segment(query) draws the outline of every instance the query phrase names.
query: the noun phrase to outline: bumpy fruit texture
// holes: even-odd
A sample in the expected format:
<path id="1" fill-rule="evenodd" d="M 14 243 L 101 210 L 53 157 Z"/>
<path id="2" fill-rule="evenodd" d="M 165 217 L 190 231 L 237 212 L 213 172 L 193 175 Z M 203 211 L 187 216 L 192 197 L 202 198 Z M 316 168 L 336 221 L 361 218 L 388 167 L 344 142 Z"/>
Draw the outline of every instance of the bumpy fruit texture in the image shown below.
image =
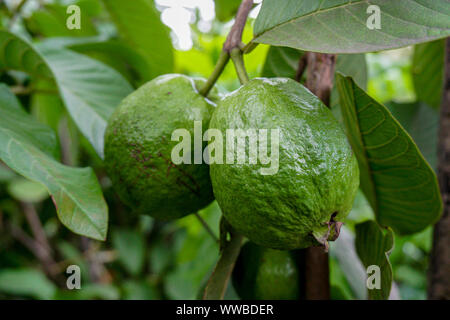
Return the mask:
<path id="1" fill-rule="evenodd" d="M 283 78 L 254 79 L 227 96 L 220 102 L 211 119 L 210 128 L 217 128 L 223 132 L 227 129 L 279 129 L 279 168 L 277 173 L 272 175 L 262 175 L 260 168 L 269 166 L 260 163 L 250 165 L 247 157 L 245 164 L 221 164 L 213 163 L 209 166 L 215 196 L 228 222 L 238 231 L 257 244 L 276 249 L 288 250 L 298 248 L 304 248 L 335 239 L 338 230 L 336 222 L 341 221 L 350 211 L 359 183 L 359 171 L 356 159 L 342 129 L 328 108 L 314 95 L 300 84 L 292 80 Z M 271 149 L 271 141 L 268 133 L 267 151 Z M 248 156 L 248 143 L 245 150 Z"/>
<path id="2" fill-rule="evenodd" d="M 234 287 L 240 298 L 247 300 L 297 300 L 299 297 L 299 276 L 297 266 L 294 258 L 291 252 L 271 249 L 262 247 L 248 241 L 242 248 L 232 276 Z"/>
<path id="3" fill-rule="evenodd" d="M 156 218 L 169 220 L 182 217 L 203 208 L 213 200 L 213 195 L 208 166 L 204 164 L 187 164 L 174 165 L 171 159 L 172 148 L 180 142 L 171 140 L 173 130 L 186 128 L 191 134 L 191 150 L 194 150 L 194 121 L 202 121 L 202 131 L 206 130 L 214 107 L 213 103 L 199 94 L 192 79 L 179 74 L 170 74 L 155 78 L 141 87 L 124 99 L 109 120 L 105 135 L 105 159 L 106 169 L 122 201 L 139 214 L 148 214 Z M 205 80 L 194 80 L 197 84 Z"/>

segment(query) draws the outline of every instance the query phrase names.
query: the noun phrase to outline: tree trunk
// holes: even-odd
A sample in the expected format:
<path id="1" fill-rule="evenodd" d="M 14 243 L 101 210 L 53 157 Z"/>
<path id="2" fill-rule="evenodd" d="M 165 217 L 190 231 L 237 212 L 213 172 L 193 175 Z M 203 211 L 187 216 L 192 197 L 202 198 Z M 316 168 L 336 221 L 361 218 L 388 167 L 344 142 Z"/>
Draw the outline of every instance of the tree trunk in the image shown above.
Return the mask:
<path id="1" fill-rule="evenodd" d="M 450 38 L 447 38 L 446 43 L 445 74 L 443 96 L 440 114 L 440 121 L 438 151 L 438 176 L 443 203 L 443 214 L 440 220 L 434 227 L 433 242 L 433 246 L 431 254 L 429 274 L 428 299 L 439 300 L 450 300 Z"/>
<path id="2" fill-rule="evenodd" d="M 305 275 L 304 279 L 305 283 L 305 298 L 308 300 L 330 300 L 329 267 L 328 254 L 323 247 L 311 247 L 304 250 L 304 257 Z M 321 99 L 323 103 L 329 107 L 331 90 L 333 85 L 336 55 L 307 52 L 306 56 L 307 72 L 307 76 L 306 85 L 308 89 Z"/>

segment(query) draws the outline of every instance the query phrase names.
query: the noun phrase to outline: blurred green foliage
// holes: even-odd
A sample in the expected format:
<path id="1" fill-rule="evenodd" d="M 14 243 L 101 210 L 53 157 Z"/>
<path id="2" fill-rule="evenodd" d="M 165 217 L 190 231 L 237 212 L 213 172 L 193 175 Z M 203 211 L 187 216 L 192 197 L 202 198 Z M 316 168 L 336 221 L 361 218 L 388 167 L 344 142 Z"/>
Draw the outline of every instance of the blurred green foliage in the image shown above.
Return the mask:
<path id="1" fill-rule="evenodd" d="M 19 298 L 54 299 L 195 299 L 212 270 L 218 256 L 218 245 L 193 214 L 175 222 L 155 221 L 148 217 L 136 217 L 120 203 L 103 168 L 101 161 L 85 138 L 79 133 L 62 105 L 54 84 L 31 78 L 20 72 L 0 72 L 0 81 L 16 87 L 31 86 L 35 92 L 19 96 L 22 104 L 39 120 L 48 125 L 59 134 L 64 163 L 76 166 L 90 166 L 94 168 L 101 184 L 110 210 L 110 229 L 107 241 L 103 243 L 82 238 L 65 229 L 57 220 L 52 201 L 41 187 L 18 176 L 0 162 L 0 299 Z M 147 75 L 141 68 L 145 63 L 129 44 L 121 41 L 120 34 L 101 2 L 96 0 L 65 1 L 60 0 L 41 2 L 32 0 L 22 11 L 22 17 L 14 12 L 14 1 L 0 2 L 0 27 L 9 28 L 42 45 L 56 45 L 48 40 L 62 40 L 61 45 L 107 64 L 123 74 L 135 88 L 143 83 Z M 414 138 L 421 141 L 423 148 L 435 144 L 435 135 L 420 136 L 423 132 L 436 131 L 437 124 L 435 115 L 425 124 L 403 117 L 399 105 L 409 104 L 411 109 L 418 112 L 412 77 L 412 48 L 366 55 L 369 69 L 368 93 L 383 104 L 389 102 L 390 108 Z M 194 9 L 191 25 L 193 47 L 186 51 L 174 50 L 174 65 L 171 72 L 207 77 L 213 69 L 230 26 L 229 22 L 235 9 L 235 1 L 220 1 L 220 21 L 213 20 L 209 31 L 200 31 L 200 17 Z M 394 272 L 394 281 L 398 286 L 401 299 L 425 299 L 426 274 L 431 243 L 431 227 L 421 233 L 406 237 L 395 236 L 395 247 L 390 257 Z M 28 242 L 34 235 L 29 222 L 23 215 L 22 203 L 32 203 L 51 247 L 56 270 L 51 276 Z M 361 298 L 351 281 L 359 281 L 345 273 L 344 267 L 336 256 L 332 255 L 330 259 L 332 294 L 333 299 L 350 299 Z M 372 210 L 360 191 L 346 224 L 350 234 L 354 232 L 354 224 L 373 218 Z M 250 78 L 260 76 L 269 47 L 260 45 L 244 58 Z M 82 20 L 82 30 L 72 32 L 65 28 L 65 5 L 76 2 L 87 15 Z M 65 268 L 71 264 L 79 265 L 82 276 L 82 290 L 65 290 Z M 239 87 L 232 64 L 228 64 L 217 85 L 223 94 Z M 220 215 L 219 206 L 215 202 L 199 213 L 217 235 Z M 251 40 L 253 19 L 250 19 L 244 32 L 244 42 Z M 237 299 L 236 293 L 231 287 L 225 297 Z M 427 158 L 434 167 L 435 160 Z M 432 155 L 433 149 L 424 152 Z M 52 37 L 66 37 L 66 40 Z"/>

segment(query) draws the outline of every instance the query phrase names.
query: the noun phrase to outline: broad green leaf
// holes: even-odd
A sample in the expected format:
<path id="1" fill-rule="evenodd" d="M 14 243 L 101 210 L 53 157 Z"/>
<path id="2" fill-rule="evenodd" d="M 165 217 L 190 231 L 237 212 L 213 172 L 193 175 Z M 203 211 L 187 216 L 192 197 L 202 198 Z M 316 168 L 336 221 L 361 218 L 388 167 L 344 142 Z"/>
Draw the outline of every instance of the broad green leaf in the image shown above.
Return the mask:
<path id="1" fill-rule="evenodd" d="M 130 274 L 134 275 L 138 275 L 142 270 L 144 264 L 145 258 L 145 241 L 142 234 L 134 230 L 128 229 L 118 229 L 113 231 L 112 236 L 112 240 L 114 248 L 117 252 L 119 261 Z"/>
<path id="2" fill-rule="evenodd" d="M 355 226 L 356 235 L 355 240 L 356 250 L 360 258 L 366 269 L 370 266 L 375 266 L 379 267 L 380 275 L 380 288 L 368 289 L 369 300 L 388 300 L 392 285 L 392 268 L 390 263 L 388 257 L 394 246 L 394 235 L 391 229 L 382 230 L 375 221 L 366 221 Z M 374 275 L 374 271 L 372 269 L 372 273 L 368 273 L 368 276 Z M 368 284 L 373 282 L 368 279 Z"/>
<path id="3" fill-rule="evenodd" d="M 44 299 L 48 300 L 53 298 L 57 288 L 50 280 L 48 280 L 42 272 L 34 269 L 24 269 L 6 269 L 0 270 L 0 292 L 12 295 L 21 296 L 25 296 L 37 299 Z"/>
<path id="4" fill-rule="evenodd" d="M 437 220 L 442 212 L 442 202 L 435 173 L 425 160 L 409 135 L 386 108 L 366 94 L 351 78 L 337 74 L 337 86 L 339 91 L 341 110 L 348 137 L 359 163 L 361 184 L 361 188 L 374 211 L 378 222 L 384 226 L 389 226 L 401 234 L 411 234 L 422 230 Z"/>
<path id="5" fill-rule="evenodd" d="M 70 49 L 100 61 L 118 71 L 137 87 L 147 81 L 151 80 L 153 76 L 152 71 L 145 58 L 133 48 L 131 46 L 116 40 L 108 40 L 103 36 L 97 36 L 93 37 L 66 37 L 50 38 L 45 40 L 39 44 L 40 48 L 56 49 L 65 48 Z"/>
<path id="6" fill-rule="evenodd" d="M 53 79 L 56 83 L 63 101 L 72 118 L 82 133 L 94 147 L 100 157 L 103 157 L 103 136 L 109 116 L 122 99 L 132 91 L 132 87 L 119 73 L 101 63 L 79 54 L 67 50 L 43 48 L 41 54 L 33 46 L 17 36 L 9 32 L 0 30 L 0 69 L 9 69 L 23 71 L 38 78 Z"/>
<path id="7" fill-rule="evenodd" d="M 12 180 L 17 177 L 16 176 L 15 173 L 7 167 L 2 163 L 0 161 L 0 184 L 3 183 L 8 182 Z"/>
<path id="8" fill-rule="evenodd" d="M 91 20 L 90 7 L 97 2 L 95 1 L 89 1 L 84 0 L 73 3 L 80 7 L 81 16 L 80 23 L 80 29 L 68 29 L 66 23 L 69 16 L 67 13 L 67 5 L 57 4 L 46 4 L 41 8 L 33 12 L 31 16 L 26 21 L 27 25 L 33 33 L 36 33 L 46 37 L 75 36 L 87 36 L 94 35 L 97 33 L 94 25 Z"/>
<path id="9" fill-rule="evenodd" d="M 267 54 L 262 73 L 262 77 L 285 77 L 295 79 L 296 73 L 299 65 L 299 61 L 304 52 L 298 50 L 287 47 L 281 47 L 271 46 Z"/>
<path id="10" fill-rule="evenodd" d="M 421 152 L 432 168 L 436 171 L 437 169 L 437 152 L 439 120 L 439 112 L 436 110 L 423 103 L 418 102 L 409 104 L 403 104 L 392 102 L 386 103 L 386 106 L 393 115 L 408 132 L 411 136 Z"/>
<path id="11" fill-rule="evenodd" d="M 34 146 L 47 156 L 58 159 L 60 154 L 57 139 L 53 130 L 46 126 L 38 122 L 26 113 L 15 96 L 14 95 L 5 84 L 0 83 L 0 112 L 2 116 L 0 118 L 0 129 L 3 133 L 14 134 L 15 140 L 26 141 L 31 145 Z M 5 152 L 7 148 L 3 148 L 0 152 Z"/>
<path id="12" fill-rule="evenodd" d="M 35 77 L 47 79 L 53 79 L 53 74 L 46 62 L 38 52 L 27 42 L 16 35 L 4 30 L 0 30 L 0 70 L 14 70 L 23 71 Z"/>
<path id="13" fill-rule="evenodd" d="M 336 67 L 336 72 L 339 72 L 345 75 L 350 76 L 355 80 L 356 84 L 365 90 L 367 86 L 368 78 L 368 69 L 365 54 L 341 54 L 337 56 Z M 332 110 L 339 104 L 339 96 L 336 85 L 336 79 L 331 93 L 330 106 Z"/>
<path id="14" fill-rule="evenodd" d="M 70 115 L 80 130 L 93 146 L 101 158 L 103 158 L 104 131 L 109 117 L 115 108 L 125 96 L 132 92 L 132 88 L 126 80 L 117 72 L 101 63 L 82 55 L 66 50 L 53 50 L 49 49 L 42 52 L 44 57 L 53 71 L 60 94 Z"/>
<path id="15" fill-rule="evenodd" d="M 216 0 L 214 1 L 215 7 L 215 11 L 216 17 L 219 21 L 224 22 L 226 22 L 232 19 L 236 14 L 241 2 L 241 0 Z"/>
<path id="16" fill-rule="evenodd" d="M 0 159 L 13 170 L 30 180 L 40 183 L 47 188 L 54 201 L 60 221 L 73 232 L 100 240 L 105 240 L 107 231 L 108 210 L 95 174 L 91 168 L 72 168 L 61 164 L 53 158 L 57 153 L 57 143 L 53 131 L 38 123 L 22 109 L 17 100 L 3 83 L 0 87 Z"/>
<path id="17" fill-rule="evenodd" d="M 432 42 L 421 44 L 414 47 L 414 51 L 412 63 L 412 71 L 414 87 L 418 100 L 426 103 L 435 108 L 440 108 L 444 78 L 444 70 L 445 40 L 438 40 Z"/>
<path id="18" fill-rule="evenodd" d="M 135 0 L 131 1 L 115 0 L 103 0 L 103 3 L 110 14 L 118 29 L 120 35 L 136 50 L 146 59 L 149 68 L 152 72 L 152 78 L 165 73 L 169 73 L 173 71 L 173 50 L 169 33 L 167 28 L 160 20 L 160 14 L 153 5 L 153 1 L 145 0 Z"/>
<path id="19" fill-rule="evenodd" d="M 99 60 L 120 72 L 124 76 L 137 87 L 152 79 L 153 73 L 145 58 L 130 46 L 124 43 L 117 41 L 112 40 L 108 41 L 103 41 L 80 44 L 75 44 L 68 47 L 73 50 Z"/>
<path id="20" fill-rule="evenodd" d="M 254 33 L 254 41 L 279 46 L 286 46 L 307 51 L 334 53 L 356 53 L 377 51 L 402 47 L 417 43 L 421 43 L 445 37 L 450 35 L 450 7 L 447 0 L 356 0 L 325 0 L 321 1 L 313 0 L 264 0 L 261 10 L 255 22 Z M 375 5 L 380 8 L 381 16 L 381 29 L 369 29 L 366 22 L 373 13 L 367 13 L 369 5 Z"/>

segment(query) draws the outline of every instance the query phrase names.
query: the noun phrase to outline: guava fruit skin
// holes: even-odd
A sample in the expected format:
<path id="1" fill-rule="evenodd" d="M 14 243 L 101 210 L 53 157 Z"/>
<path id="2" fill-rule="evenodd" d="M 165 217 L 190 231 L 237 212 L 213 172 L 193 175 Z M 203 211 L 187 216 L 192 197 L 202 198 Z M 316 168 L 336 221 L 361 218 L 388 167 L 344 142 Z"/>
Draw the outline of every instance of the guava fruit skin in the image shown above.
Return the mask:
<path id="1" fill-rule="evenodd" d="M 105 162 L 106 170 L 121 200 L 139 214 L 147 214 L 157 218 L 166 220 L 175 219 L 197 211 L 207 205 L 214 199 L 207 164 L 186 164 L 174 165 L 171 160 L 172 148 L 180 141 L 170 141 L 174 129 L 185 128 L 191 133 L 191 147 L 193 151 L 194 131 L 194 121 L 202 121 L 202 130 L 206 131 L 215 104 L 200 95 L 193 82 L 200 83 L 205 80 L 194 80 L 185 76 L 176 74 L 168 74 L 154 79 L 139 88 L 123 100 L 109 120 L 105 135 Z"/>
<path id="2" fill-rule="evenodd" d="M 262 175 L 259 170 L 263 164 L 250 165 L 247 160 L 244 164 L 210 164 L 210 172 L 215 197 L 221 208 L 225 217 L 232 227 L 258 245 L 276 249 L 287 250 L 318 245 L 317 235 L 326 236 L 328 231 L 328 224 L 333 214 L 333 221 L 341 221 L 350 212 L 359 184 L 359 171 L 357 161 L 342 129 L 328 108 L 304 86 L 290 79 L 282 78 L 263 79 L 257 77 L 225 97 L 218 105 L 211 119 L 210 128 L 217 128 L 223 132 L 227 129 L 280 129 L 279 148 L 279 171 L 273 175 Z M 334 238 L 335 228 L 331 228 L 328 240 Z"/>
<path id="3" fill-rule="evenodd" d="M 265 248 L 248 241 L 242 248 L 232 275 L 233 285 L 240 298 L 246 300 L 295 300 L 299 299 L 300 293 L 299 273 L 295 258 L 292 252 Z"/>

